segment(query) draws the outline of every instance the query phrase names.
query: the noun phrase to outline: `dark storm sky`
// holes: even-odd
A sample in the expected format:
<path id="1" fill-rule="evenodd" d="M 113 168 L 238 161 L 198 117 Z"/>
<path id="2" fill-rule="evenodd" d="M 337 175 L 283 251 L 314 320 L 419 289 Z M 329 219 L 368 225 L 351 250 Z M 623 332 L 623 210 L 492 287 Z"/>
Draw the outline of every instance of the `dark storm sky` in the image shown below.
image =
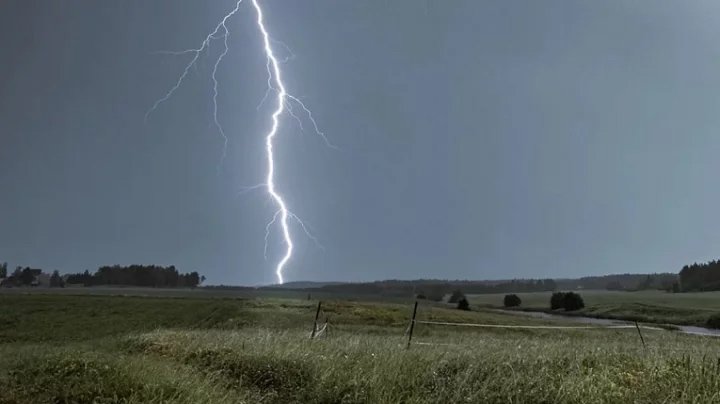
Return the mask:
<path id="1" fill-rule="evenodd" d="M 286 280 L 368 280 L 382 278 L 455 278 L 570 277 L 604 273 L 677 271 L 683 264 L 720 256 L 717 173 L 720 166 L 720 23 L 720 4 L 713 1 L 322 1 L 263 1 L 268 29 L 297 55 L 283 67 L 288 88 L 304 100 L 339 151 L 327 148 L 313 133 L 303 133 L 287 118 L 277 141 L 277 183 L 292 210 L 307 221 L 325 249 L 318 249 L 294 226 L 297 251 L 286 272 Z M 273 214 L 273 204 L 262 191 L 237 196 L 241 187 L 264 181 L 263 133 L 269 126 L 269 106 L 256 110 L 265 88 L 264 60 L 250 2 L 230 22 L 230 52 L 220 70 L 219 116 L 230 138 L 227 160 L 218 172 L 222 141 L 211 124 L 211 68 L 221 44 L 217 41 L 175 96 L 143 122 L 145 111 L 173 85 L 189 56 L 154 55 L 154 51 L 196 47 L 234 3 L 230 1 L 47 1 L 5 0 L 0 11 L 0 261 L 71 272 L 117 263 L 175 264 L 182 271 L 199 270 L 212 283 L 256 284 L 274 282 L 273 267 L 283 250 L 276 232 L 271 239 L 268 262 L 263 261 L 264 226 Z"/>

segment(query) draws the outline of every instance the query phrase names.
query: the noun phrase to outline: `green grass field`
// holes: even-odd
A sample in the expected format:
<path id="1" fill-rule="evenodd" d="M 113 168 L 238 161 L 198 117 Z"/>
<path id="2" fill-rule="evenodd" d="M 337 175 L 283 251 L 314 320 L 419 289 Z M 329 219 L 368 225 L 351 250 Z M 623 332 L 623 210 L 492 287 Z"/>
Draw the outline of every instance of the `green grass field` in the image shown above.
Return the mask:
<path id="1" fill-rule="evenodd" d="M 427 403 L 450 402 L 487 403 L 599 403 L 720 402 L 720 340 L 665 331 L 645 331 L 646 348 L 640 343 L 636 330 L 581 330 L 468 328 L 416 324 L 412 347 L 406 350 L 406 333 L 412 302 L 356 302 L 337 300 L 324 302 L 324 315 L 330 318 L 330 329 L 319 339 L 309 340 L 316 301 L 272 297 L 232 298 L 99 296 L 0 294 L 0 403 Z M 482 310 L 466 312 L 439 305 L 421 304 L 417 319 L 490 324 L 539 325 L 558 324 Z"/>
<path id="2" fill-rule="evenodd" d="M 710 316 L 720 313 L 720 292 L 684 293 L 668 293 L 660 291 L 645 291 L 633 292 L 588 290 L 579 292 L 585 301 L 586 308 L 576 313 L 592 317 L 607 318 L 659 323 L 705 326 Z M 517 293 L 522 300 L 522 308 L 529 309 L 545 310 L 549 308 L 551 292 L 539 292 L 535 293 Z M 468 295 L 469 300 L 472 304 L 484 306 L 502 307 L 504 294 Z"/>

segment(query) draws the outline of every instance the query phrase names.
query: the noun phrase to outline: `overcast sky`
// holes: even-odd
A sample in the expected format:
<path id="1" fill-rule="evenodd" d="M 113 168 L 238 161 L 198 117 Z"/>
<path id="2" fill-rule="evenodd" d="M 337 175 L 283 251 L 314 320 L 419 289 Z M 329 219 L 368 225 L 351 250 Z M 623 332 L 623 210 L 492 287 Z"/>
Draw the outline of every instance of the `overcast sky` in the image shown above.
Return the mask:
<path id="1" fill-rule="evenodd" d="M 298 1 L 266 0 L 262 3 L 270 35 L 287 45 L 295 56 L 282 66 L 289 91 L 303 99 L 337 150 L 329 148 L 313 132 L 302 133 L 293 119 L 284 119 L 277 140 L 277 185 L 293 211 L 307 222 L 324 249 L 318 248 L 293 225 L 296 252 L 286 270 L 286 280 L 365 280 L 399 278 L 489 279 L 523 277 L 571 277 L 609 273 L 678 271 L 684 264 L 720 256 L 720 189 L 717 178 L 720 167 L 720 3 L 713 1 L 542 1 L 456 0 Z M 229 136 L 228 156 L 218 170 L 223 140 L 211 124 L 211 68 L 223 45 L 216 40 L 178 91 L 144 122 L 145 111 L 173 85 L 190 57 L 154 53 L 196 47 L 235 3 L 223 0 L 41 1 L 5 0 L 0 9 L 0 261 L 71 273 L 108 264 L 174 264 L 182 271 L 199 270 L 212 284 L 274 283 L 273 267 L 284 251 L 276 230 L 271 235 L 267 261 L 262 257 L 265 227 L 275 208 L 263 190 L 238 195 L 242 187 L 262 182 L 265 175 L 264 133 L 269 127 L 270 104 L 256 109 L 265 91 L 265 62 L 251 4 L 247 1 L 228 23 L 230 52 L 219 69 L 219 118 Z M 281 57 L 292 56 L 279 44 L 275 44 Z"/>

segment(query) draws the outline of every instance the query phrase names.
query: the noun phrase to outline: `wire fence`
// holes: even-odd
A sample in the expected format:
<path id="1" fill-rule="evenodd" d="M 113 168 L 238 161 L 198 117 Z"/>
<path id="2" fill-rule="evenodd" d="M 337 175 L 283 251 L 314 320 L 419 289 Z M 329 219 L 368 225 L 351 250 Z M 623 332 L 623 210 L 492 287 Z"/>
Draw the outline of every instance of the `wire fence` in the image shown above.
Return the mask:
<path id="1" fill-rule="evenodd" d="M 415 302 L 410 320 L 404 334 L 407 338 L 407 349 L 412 344 L 430 346 L 460 346 L 459 344 L 451 343 L 417 341 L 413 342 L 413 332 L 416 325 L 460 327 L 491 329 L 538 330 L 585 330 L 589 331 L 616 330 L 626 330 L 635 329 L 643 348 L 649 352 L 656 348 L 664 351 L 698 353 L 697 349 L 689 348 L 647 347 L 642 331 L 659 331 L 672 332 L 673 330 L 656 326 L 642 325 L 636 322 L 632 323 L 609 324 L 605 325 L 556 325 L 540 324 L 536 325 L 472 323 L 468 322 L 458 322 L 431 320 L 422 320 L 417 318 L 418 310 L 418 302 Z M 312 330 L 310 334 L 310 339 L 318 338 L 327 336 L 331 328 L 329 317 L 322 309 L 322 302 L 318 302 Z"/>
<path id="2" fill-rule="evenodd" d="M 407 339 L 407 348 L 409 348 L 412 342 L 413 332 L 416 324 L 436 325 L 441 326 L 482 328 L 487 329 L 509 329 L 562 330 L 607 330 L 636 329 L 639 338 L 644 348 L 646 347 L 645 340 L 641 330 L 660 331 L 664 331 L 664 328 L 641 325 L 636 322 L 632 324 L 591 325 L 527 325 L 505 324 L 492 324 L 442 321 L 424 320 L 418 320 L 417 315 L 418 303 L 416 300 L 413 310 L 411 320 L 406 331 Z"/>
<path id="3" fill-rule="evenodd" d="M 620 325 L 598 326 L 562 326 L 540 325 L 514 325 L 492 324 L 470 323 L 444 322 L 440 321 L 414 320 L 415 324 L 425 324 L 436 325 L 469 327 L 492 328 L 519 329 L 593 329 L 597 330 L 606 329 L 634 329 L 638 328 L 657 331 L 661 331 L 664 329 L 657 327 L 653 327 L 642 325 Z"/>

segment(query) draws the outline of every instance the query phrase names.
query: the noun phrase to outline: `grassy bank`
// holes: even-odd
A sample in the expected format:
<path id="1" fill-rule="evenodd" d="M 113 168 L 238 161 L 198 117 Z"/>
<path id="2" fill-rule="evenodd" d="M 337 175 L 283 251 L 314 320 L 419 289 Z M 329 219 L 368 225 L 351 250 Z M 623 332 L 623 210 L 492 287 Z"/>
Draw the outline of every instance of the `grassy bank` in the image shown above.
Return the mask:
<path id="1" fill-rule="evenodd" d="M 410 304 L 326 301 L 323 316 L 329 316 L 331 326 L 323 338 L 311 341 L 308 337 L 316 302 L 304 300 L 272 299 L 212 299 L 18 295 L 1 297 L 3 322 L 12 317 L 12 326 L 0 326 L 0 403 L 70 402 L 265 403 L 353 403 L 520 402 L 524 403 L 713 402 L 720 400 L 720 344 L 718 340 L 663 331 L 648 332 L 644 349 L 633 330 L 484 329 L 417 324 L 412 347 L 405 349 Z M 421 305 L 418 319 L 491 324 L 540 325 L 549 323 L 486 311 L 465 312 L 431 305 Z"/>

